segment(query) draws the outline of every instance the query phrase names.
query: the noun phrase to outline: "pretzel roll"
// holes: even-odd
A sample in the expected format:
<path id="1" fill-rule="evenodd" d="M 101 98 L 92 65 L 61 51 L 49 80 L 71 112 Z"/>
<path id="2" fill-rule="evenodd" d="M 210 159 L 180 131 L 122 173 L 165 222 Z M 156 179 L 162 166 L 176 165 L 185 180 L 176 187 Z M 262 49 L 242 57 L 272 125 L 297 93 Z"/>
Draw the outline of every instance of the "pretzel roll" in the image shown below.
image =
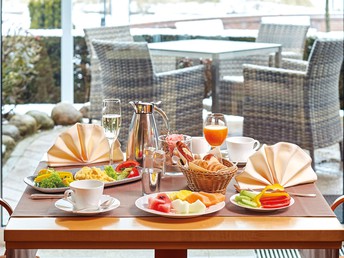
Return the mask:
<path id="1" fill-rule="evenodd" d="M 190 162 L 194 160 L 192 152 L 190 150 L 186 144 L 181 141 L 177 141 L 176 145 L 178 152 L 179 153 L 181 158 L 185 161 Z M 183 162 L 185 163 L 187 162 Z"/>

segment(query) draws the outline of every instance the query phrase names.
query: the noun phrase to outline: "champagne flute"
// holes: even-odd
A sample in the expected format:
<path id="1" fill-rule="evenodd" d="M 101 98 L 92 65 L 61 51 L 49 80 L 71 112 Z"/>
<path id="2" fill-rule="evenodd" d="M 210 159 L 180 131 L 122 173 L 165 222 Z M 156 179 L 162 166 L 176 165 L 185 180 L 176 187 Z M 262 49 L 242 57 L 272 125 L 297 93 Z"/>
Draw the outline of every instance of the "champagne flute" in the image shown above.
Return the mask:
<path id="1" fill-rule="evenodd" d="M 212 152 L 221 160 L 220 146 L 222 145 L 226 138 L 227 137 L 228 129 L 224 115 L 220 113 L 210 113 L 212 114 L 208 114 L 205 120 L 203 130 L 204 135 L 206 140 L 209 144 L 211 147 L 213 151 Z"/>
<path id="2" fill-rule="evenodd" d="M 107 138 L 109 142 L 110 150 L 109 165 L 112 165 L 113 161 L 113 144 L 114 142 L 117 138 L 118 137 L 121 125 L 121 104 L 120 99 L 104 99 L 103 101 L 102 116 L 102 126 L 104 129 L 105 135 Z"/>

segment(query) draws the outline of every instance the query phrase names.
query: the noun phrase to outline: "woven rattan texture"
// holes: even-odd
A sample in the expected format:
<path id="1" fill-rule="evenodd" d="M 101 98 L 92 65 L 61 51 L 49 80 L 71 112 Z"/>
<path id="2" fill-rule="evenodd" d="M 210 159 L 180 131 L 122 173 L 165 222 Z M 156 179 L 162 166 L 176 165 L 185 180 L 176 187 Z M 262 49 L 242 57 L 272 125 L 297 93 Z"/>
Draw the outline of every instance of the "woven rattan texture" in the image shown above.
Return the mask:
<path id="1" fill-rule="evenodd" d="M 226 194 L 226 189 L 231 180 L 238 170 L 238 167 L 231 162 L 223 159 L 222 163 L 228 167 L 231 167 L 231 169 L 218 171 L 219 172 L 215 172 L 207 171 L 209 172 L 198 171 L 187 169 L 179 164 L 179 166 L 186 178 L 188 183 L 188 187 L 193 191 L 203 191 L 213 193 L 219 193 Z"/>
<path id="2" fill-rule="evenodd" d="M 122 26 L 101 27 L 84 29 L 86 43 L 90 53 L 91 57 L 91 78 L 90 101 L 90 119 L 101 119 L 101 110 L 102 100 L 104 96 L 102 86 L 102 81 L 100 73 L 100 66 L 98 58 L 92 44 L 92 40 L 105 40 L 123 42 L 134 42 L 133 36 L 130 33 L 130 25 L 126 25 Z M 176 57 L 160 56 L 154 56 L 152 60 L 154 64 L 154 68 L 155 72 L 161 72 L 168 71 L 176 69 Z"/>
<path id="3" fill-rule="evenodd" d="M 133 38 L 130 34 L 130 27 L 126 25 L 124 26 L 102 27 L 84 29 L 85 35 L 85 39 L 90 55 L 91 82 L 90 95 L 90 104 L 89 117 L 92 119 L 101 119 L 101 112 L 103 96 L 102 84 L 101 80 L 100 67 L 99 61 L 93 46 L 92 44 L 92 40 L 97 39 L 102 40 L 125 41 L 133 42 Z"/>
<path id="4" fill-rule="evenodd" d="M 313 46 L 306 69 L 298 61 L 298 66 L 303 69 L 299 71 L 264 67 L 251 65 L 244 65 L 244 86 L 245 90 L 244 105 L 244 122 L 243 135 L 253 137 L 262 143 L 273 144 L 281 141 L 292 142 L 303 148 L 311 151 L 312 157 L 315 149 L 330 146 L 343 140 L 343 130 L 340 121 L 339 108 L 339 79 L 343 58 L 343 39 L 318 39 Z"/>
<path id="5" fill-rule="evenodd" d="M 166 113 L 169 119 L 172 131 L 180 133 L 193 135 L 197 136 L 202 135 L 202 102 L 204 90 L 204 66 L 197 66 L 161 73 L 155 73 L 153 67 L 147 43 L 131 42 L 120 42 L 100 41 L 94 40 L 92 43 L 100 60 L 104 97 L 109 98 L 117 98 L 121 99 L 122 105 L 122 124 L 119 139 L 123 147 L 126 146 L 129 126 L 134 110 L 130 105 L 129 101 L 139 100 L 144 101 L 162 101 L 161 106 Z M 157 121 L 158 125 L 161 129 L 162 124 L 158 118 Z"/>
<path id="6" fill-rule="evenodd" d="M 243 68 L 242 69 L 243 64 L 251 64 L 269 66 L 274 66 L 274 53 L 269 56 L 262 55 L 239 58 L 233 60 L 223 61 L 220 62 L 220 75 L 222 79 L 219 85 L 219 96 L 218 100 L 221 114 L 222 113 L 242 116 L 243 96 L 243 88 L 242 79 L 238 80 L 237 76 L 242 76 Z M 309 26 L 305 25 L 275 24 L 261 23 L 256 41 L 260 43 L 277 43 L 282 45 L 282 57 L 297 59 L 302 59 L 305 45 L 306 37 Z"/>

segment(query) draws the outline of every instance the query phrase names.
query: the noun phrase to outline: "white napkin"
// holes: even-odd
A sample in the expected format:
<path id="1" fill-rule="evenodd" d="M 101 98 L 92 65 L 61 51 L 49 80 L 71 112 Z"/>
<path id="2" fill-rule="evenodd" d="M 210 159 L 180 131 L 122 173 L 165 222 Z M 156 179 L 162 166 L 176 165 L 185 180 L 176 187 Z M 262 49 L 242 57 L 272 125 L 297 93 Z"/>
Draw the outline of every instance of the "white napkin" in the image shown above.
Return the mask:
<path id="1" fill-rule="evenodd" d="M 82 124 L 78 123 L 73 126 L 58 136 L 54 145 L 48 150 L 47 157 L 49 166 L 83 165 L 109 161 L 110 150 L 108 141 L 106 137 L 103 129 L 101 126 L 92 124 Z M 114 150 L 114 161 L 122 161 L 124 156 L 121 150 L 119 141 L 116 141 L 113 146 Z"/>
<path id="2" fill-rule="evenodd" d="M 245 189 L 249 188 L 254 189 L 259 189 L 263 188 L 267 185 L 278 183 L 285 187 L 314 182 L 317 180 L 317 176 L 311 166 L 311 157 L 298 146 L 294 144 L 285 142 L 281 142 L 274 145 L 268 146 L 264 144 L 257 152 L 250 156 L 243 172 L 235 177 L 235 179 L 241 189 Z"/>

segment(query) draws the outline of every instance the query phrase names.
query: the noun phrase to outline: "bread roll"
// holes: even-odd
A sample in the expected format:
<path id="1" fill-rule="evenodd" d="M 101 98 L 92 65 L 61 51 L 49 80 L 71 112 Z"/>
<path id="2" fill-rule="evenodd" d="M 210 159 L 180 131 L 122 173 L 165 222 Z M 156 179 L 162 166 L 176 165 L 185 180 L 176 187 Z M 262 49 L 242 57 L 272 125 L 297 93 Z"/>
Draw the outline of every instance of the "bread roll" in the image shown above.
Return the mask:
<path id="1" fill-rule="evenodd" d="M 203 161 L 204 160 L 208 162 L 208 167 L 206 168 L 210 171 L 216 172 L 217 171 L 226 168 L 228 168 L 220 162 L 213 154 L 207 154 L 207 155 L 203 157 Z"/>
<path id="2" fill-rule="evenodd" d="M 196 160 L 192 161 L 193 163 L 203 168 L 206 168 L 207 170 L 208 166 L 208 162 L 204 160 L 200 159 L 194 159 Z"/>
<path id="3" fill-rule="evenodd" d="M 210 171 L 215 172 L 220 170 L 223 169 L 227 168 L 226 166 L 219 162 L 215 163 L 217 162 L 213 162 L 213 163 L 208 165 L 207 169 Z"/>

